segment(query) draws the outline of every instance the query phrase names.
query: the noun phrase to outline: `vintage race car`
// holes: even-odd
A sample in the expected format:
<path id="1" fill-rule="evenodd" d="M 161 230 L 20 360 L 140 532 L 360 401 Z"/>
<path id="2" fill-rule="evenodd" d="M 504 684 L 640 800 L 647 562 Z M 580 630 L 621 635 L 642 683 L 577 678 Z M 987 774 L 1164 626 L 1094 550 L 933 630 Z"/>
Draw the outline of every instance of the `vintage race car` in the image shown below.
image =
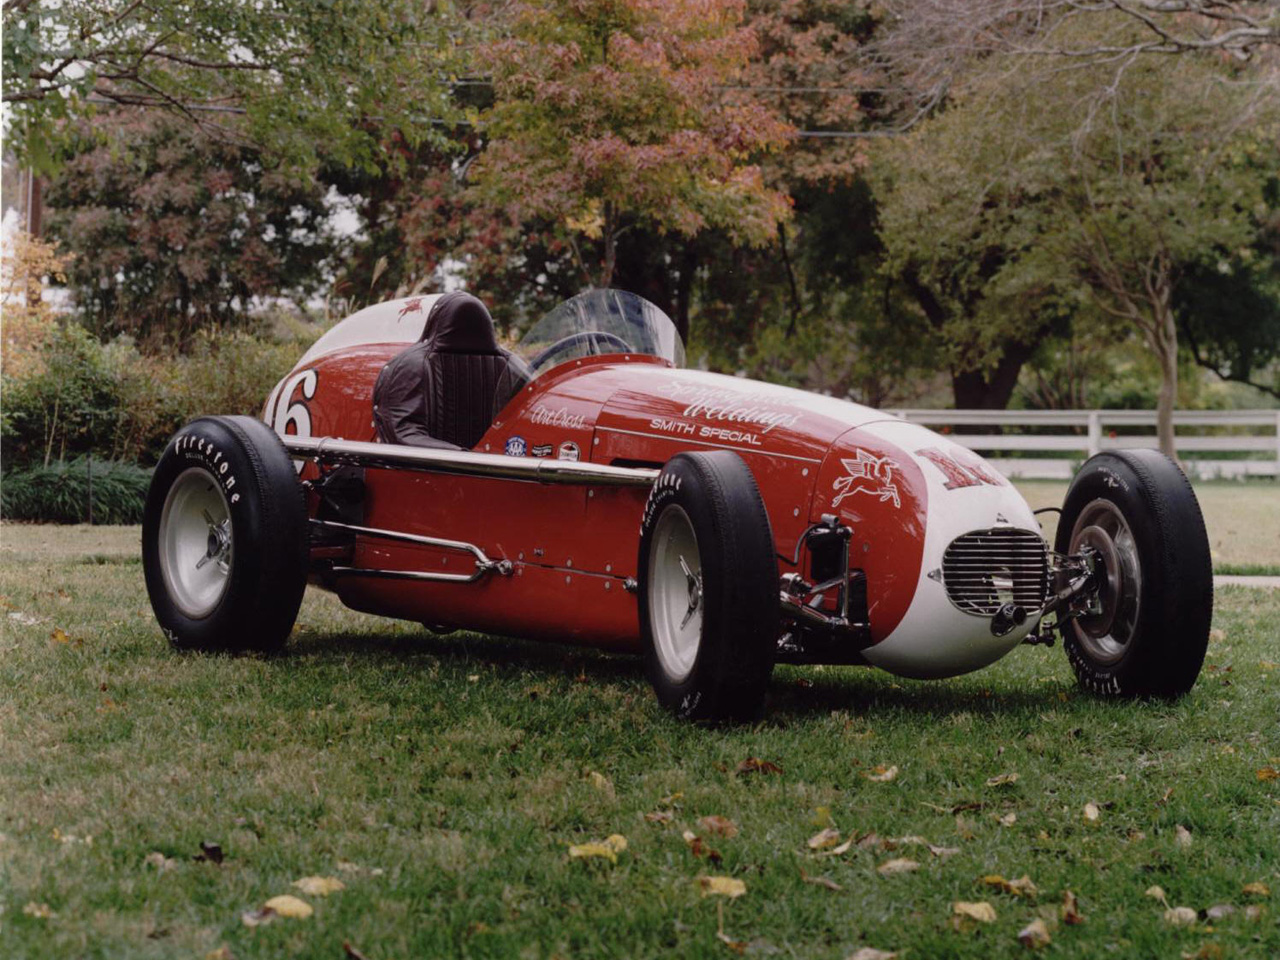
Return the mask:
<path id="1" fill-rule="evenodd" d="M 261 418 L 209 416 L 177 432 L 157 465 L 145 512 L 143 546 L 147 587 L 159 623 L 175 647 L 207 650 L 278 650 L 290 634 L 307 581 L 333 592 L 350 608 L 424 624 L 640 653 L 661 703 L 686 718 L 715 721 L 759 716 L 775 662 L 865 664 L 908 678 L 942 678 L 977 670 L 1024 643 L 1052 644 L 1059 634 L 1081 684 L 1101 695 L 1173 697 L 1192 688 L 1205 654 L 1213 602 L 1207 533 L 1192 489 L 1175 463 L 1150 450 L 1109 450 L 1087 461 L 1070 486 L 1052 546 L 1022 496 L 997 470 L 959 443 L 893 416 L 832 397 L 682 367 L 683 348 L 672 322 L 653 304 L 618 290 L 594 290 L 567 301 L 534 326 L 512 351 L 499 345 L 484 304 L 466 294 L 404 299 L 364 309 L 323 335 L 268 397 Z"/>

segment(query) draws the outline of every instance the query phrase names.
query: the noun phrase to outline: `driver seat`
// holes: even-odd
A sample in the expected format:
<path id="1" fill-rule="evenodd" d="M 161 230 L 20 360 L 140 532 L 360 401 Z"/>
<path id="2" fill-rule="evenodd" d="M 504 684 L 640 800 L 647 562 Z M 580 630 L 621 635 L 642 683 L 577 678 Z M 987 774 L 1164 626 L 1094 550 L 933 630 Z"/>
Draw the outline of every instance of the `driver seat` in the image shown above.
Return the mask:
<path id="1" fill-rule="evenodd" d="M 381 442 L 448 449 L 471 449 L 487 431 L 497 411 L 528 379 L 521 362 L 497 344 L 492 318 L 480 299 L 457 291 L 438 299 L 427 318 L 423 340 L 393 358 L 379 375 L 374 392 L 375 421 Z M 511 385 L 503 398 L 496 397 L 500 386 Z"/>

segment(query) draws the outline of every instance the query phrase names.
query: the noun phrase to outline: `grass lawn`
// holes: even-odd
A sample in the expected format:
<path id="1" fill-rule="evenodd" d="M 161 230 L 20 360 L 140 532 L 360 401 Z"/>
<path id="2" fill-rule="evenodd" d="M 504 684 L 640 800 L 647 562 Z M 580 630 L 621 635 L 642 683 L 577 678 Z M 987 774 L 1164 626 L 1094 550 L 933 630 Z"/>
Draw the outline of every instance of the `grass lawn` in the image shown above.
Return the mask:
<path id="1" fill-rule="evenodd" d="M 766 721 L 752 728 L 705 731 L 661 714 L 634 660 L 463 635 L 432 637 L 416 626 L 362 617 L 310 590 L 289 655 L 271 660 L 170 653 L 150 615 L 137 556 L 138 530 L 1 526 L 0 581 L 0 954 L 6 957 L 344 957 L 344 941 L 370 960 L 425 957 L 735 957 L 735 948 L 717 938 L 717 907 L 723 906 L 723 932 L 749 955 L 841 959 L 864 947 L 903 951 L 912 960 L 1024 956 L 1017 932 L 1040 917 L 1053 938 L 1045 957 L 1275 957 L 1280 955 L 1280 782 L 1265 771 L 1280 768 L 1280 591 L 1220 590 L 1207 668 L 1192 694 L 1176 704 L 1107 704 L 1078 693 L 1061 649 L 1021 648 L 990 669 L 956 681 L 919 683 L 854 668 L 779 668 Z M 241 915 L 290 892 L 315 907 L 312 917 L 246 926 Z M 616 861 L 569 858 L 569 846 L 617 834 L 629 842 Z M 741 879 L 746 893 L 730 902 L 700 895 L 701 875 Z M 952 929 L 953 903 L 987 901 L 996 920 Z M 1163 888 L 1168 906 L 1235 911 L 1174 926 L 1150 887 Z M 812 853 L 807 841 L 827 825 L 857 841 L 843 853 Z M 323 898 L 294 889 L 293 881 L 315 875 L 340 879 L 346 887 Z M 1039 893 L 1026 897 L 983 883 L 983 876 L 1030 877 Z M 711 814 L 733 820 L 737 836 L 715 835 L 699 820 Z M 1064 892 L 1077 896 L 1083 924 L 1061 922 Z M 748 756 L 777 764 L 778 772 L 737 773 Z M 203 841 L 220 846 L 222 863 L 195 860 Z M 892 860 L 913 860 L 918 869 L 881 874 Z M 701 858 L 681 836 L 697 833 Z"/>

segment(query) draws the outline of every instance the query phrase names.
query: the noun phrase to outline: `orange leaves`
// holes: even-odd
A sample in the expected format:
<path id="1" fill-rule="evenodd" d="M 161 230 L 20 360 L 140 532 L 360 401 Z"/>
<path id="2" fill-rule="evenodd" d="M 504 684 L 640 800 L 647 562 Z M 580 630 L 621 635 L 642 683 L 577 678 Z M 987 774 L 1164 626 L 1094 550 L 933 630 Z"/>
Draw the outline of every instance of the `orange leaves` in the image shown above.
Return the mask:
<path id="1" fill-rule="evenodd" d="M 738 764 L 735 771 L 737 775 L 758 774 L 779 774 L 783 772 L 782 767 L 776 763 L 750 756 Z"/>

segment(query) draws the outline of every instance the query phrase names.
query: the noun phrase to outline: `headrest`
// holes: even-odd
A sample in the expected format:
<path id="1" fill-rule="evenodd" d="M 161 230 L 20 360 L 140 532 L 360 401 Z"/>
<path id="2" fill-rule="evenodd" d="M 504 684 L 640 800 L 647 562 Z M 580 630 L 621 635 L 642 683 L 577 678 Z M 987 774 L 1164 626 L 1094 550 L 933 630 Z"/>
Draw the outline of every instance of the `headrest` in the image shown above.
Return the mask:
<path id="1" fill-rule="evenodd" d="M 428 340 L 430 350 L 447 353 L 493 354 L 499 353 L 491 316 L 482 301 L 466 292 L 457 291 L 443 295 L 432 307 L 424 327 L 424 339 Z"/>

